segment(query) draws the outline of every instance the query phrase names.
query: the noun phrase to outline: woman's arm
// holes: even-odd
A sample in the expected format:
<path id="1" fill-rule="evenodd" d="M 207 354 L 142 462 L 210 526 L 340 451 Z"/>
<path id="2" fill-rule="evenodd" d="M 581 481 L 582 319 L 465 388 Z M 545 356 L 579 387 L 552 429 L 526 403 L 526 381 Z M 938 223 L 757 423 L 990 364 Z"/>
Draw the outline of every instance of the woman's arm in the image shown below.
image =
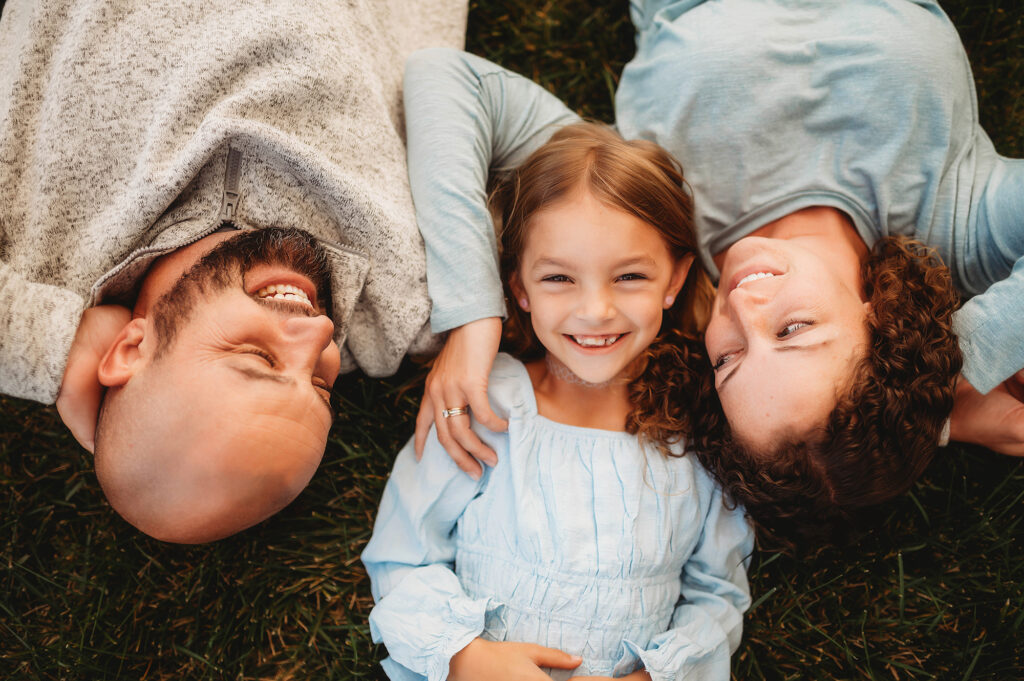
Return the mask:
<path id="1" fill-rule="evenodd" d="M 482 470 L 473 456 L 494 465 L 495 455 L 470 429 L 465 415 L 444 419 L 441 410 L 469 405 L 476 419 L 491 430 L 503 430 L 507 425 L 492 413 L 486 399 L 487 377 L 497 350 L 505 307 L 497 260 L 497 242 L 487 200 L 488 176 L 516 167 L 560 127 L 579 120 L 563 103 L 532 81 L 478 57 L 457 50 L 433 49 L 415 53 L 407 60 L 404 89 L 410 181 L 418 221 L 426 247 L 429 290 L 433 305 L 431 321 L 434 332 L 451 331 L 448 341 L 428 378 L 416 428 L 416 449 L 420 453 L 431 423 L 436 423 L 440 441 L 465 472 L 479 476 Z"/>
<path id="2" fill-rule="evenodd" d="M 1024 367 L 1024 160 L 1001 157 L 990 151 L 994 159 L 983 190 L 972 211 L 971 235 L 975 258 L 970 268 L 961 262 L 959 269 L 976 277 L 979 283 L 998 275 L 1008 263 L 1014 264 L 1006 277 L 989 285 L 982 293 L 968 300 L 954 315 L 954 329 L 959 339 L 964 361 L 951 418 L 951 438 L 979 444 L 1005 454 L 1024 456 L 1024 402 L 1019 388 Z"/>

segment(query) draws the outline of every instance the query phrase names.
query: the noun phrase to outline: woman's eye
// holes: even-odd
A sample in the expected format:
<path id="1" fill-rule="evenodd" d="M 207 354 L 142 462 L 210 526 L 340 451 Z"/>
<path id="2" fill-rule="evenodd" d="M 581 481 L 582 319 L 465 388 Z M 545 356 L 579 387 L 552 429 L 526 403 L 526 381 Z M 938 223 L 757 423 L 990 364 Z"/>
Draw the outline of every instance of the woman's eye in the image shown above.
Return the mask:
<path id="1" fill-rule="evenodd" d="M 715 361 L 713 365 L 713 370 L 717 372 L 721 368 L 732 359 L 734 353 L 725 353 L 727 354 L 720 355 Z"/>
<path id="2" fill-rule="evenodd" d="M 784 338 L 794 333 L 800 329 L 806 327 L 811 326 L 814 322 L 806 321 L 793 321 L 787 323 L 777 335 L 778 338 Z"/>

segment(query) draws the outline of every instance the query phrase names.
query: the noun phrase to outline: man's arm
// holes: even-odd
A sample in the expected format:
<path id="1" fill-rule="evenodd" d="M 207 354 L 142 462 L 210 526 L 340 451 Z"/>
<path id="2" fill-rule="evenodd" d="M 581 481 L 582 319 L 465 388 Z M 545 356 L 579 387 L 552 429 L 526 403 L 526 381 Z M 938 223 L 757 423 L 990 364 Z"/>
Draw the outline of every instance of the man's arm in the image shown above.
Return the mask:
<path id="1" fill-rule="evenodd" d="M 117 305 L 100 305 L 85 310 L 80 321 L 69 355 L 56 405 L 61 418 L 78 442 L 89 452 L 94 451 L 96 425 L 103 394 L 103 388 L 98 379 L 97 373 L 100 362 L 121 330 L 131 319 L 131 312 L 125 307 Z"/>

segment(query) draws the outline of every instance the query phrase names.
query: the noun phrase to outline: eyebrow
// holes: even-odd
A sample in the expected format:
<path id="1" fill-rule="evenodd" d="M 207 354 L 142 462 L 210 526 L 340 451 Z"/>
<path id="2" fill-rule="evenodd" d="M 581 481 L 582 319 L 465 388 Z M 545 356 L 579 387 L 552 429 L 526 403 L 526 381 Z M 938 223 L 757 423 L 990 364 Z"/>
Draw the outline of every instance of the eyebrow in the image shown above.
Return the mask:
<path id="1" fill-rule="evenodd" d="M 279 374 L 262 371 L 248 367 L 243 367 L 231 365 L 230 368 L 234 371 L 245 376 L 250 380 L 273 382 L 280 384 L 295 384 L 294 378 Z M 331 424 L 333 425 L 336 416 L 333 408 L 329 400 L 325 398 L 317 390 L 317 395 L 323 404 L 327 407 L 330 414 Z"/>
<path id="2" fill-rule="evenodd" d="M 615 268 L 624 268 L 636 265 L 651 265 L 655 264 L 655 260 L 647 255 L 639 255 L 614 263 Z M 532 269 L 535 269 L 546 266 L 550 266 L 562 268 L 569 268 L 571 265 L 559 259 L 545 257 L 537 260 L 533 265 Z"/>
<path id="3" fill-rule="evenodd" d="M 828 338 L 823 340 L 807 344 L 793 345 L 786 345 L 778 346 L 773 348 L 773 352 L 800 351 L 805 351 L 825 346 L 830 344 L 836 339 L 832 338 Z M 732 370 L 722 381 L 718 386 L 716 390 L 720 391 L 732 377 L 742 369 L 742 361 L 739 366 Z"/>

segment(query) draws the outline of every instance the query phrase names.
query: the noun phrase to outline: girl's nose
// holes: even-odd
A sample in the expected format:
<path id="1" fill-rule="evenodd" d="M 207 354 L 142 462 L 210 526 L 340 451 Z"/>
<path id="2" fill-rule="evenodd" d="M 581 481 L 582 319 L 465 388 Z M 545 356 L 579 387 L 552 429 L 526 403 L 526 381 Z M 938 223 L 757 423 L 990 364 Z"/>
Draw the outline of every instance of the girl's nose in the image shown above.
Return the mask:
<path id="1" fill-rule="evenodd" d="M 615 316 L 615 307 L 610 292 L 605 289 L 600 289 L 586 292 L 581 299 L 577 314 L 580 318 L 594 322 L 599 322 L 608 320 Z"/>

